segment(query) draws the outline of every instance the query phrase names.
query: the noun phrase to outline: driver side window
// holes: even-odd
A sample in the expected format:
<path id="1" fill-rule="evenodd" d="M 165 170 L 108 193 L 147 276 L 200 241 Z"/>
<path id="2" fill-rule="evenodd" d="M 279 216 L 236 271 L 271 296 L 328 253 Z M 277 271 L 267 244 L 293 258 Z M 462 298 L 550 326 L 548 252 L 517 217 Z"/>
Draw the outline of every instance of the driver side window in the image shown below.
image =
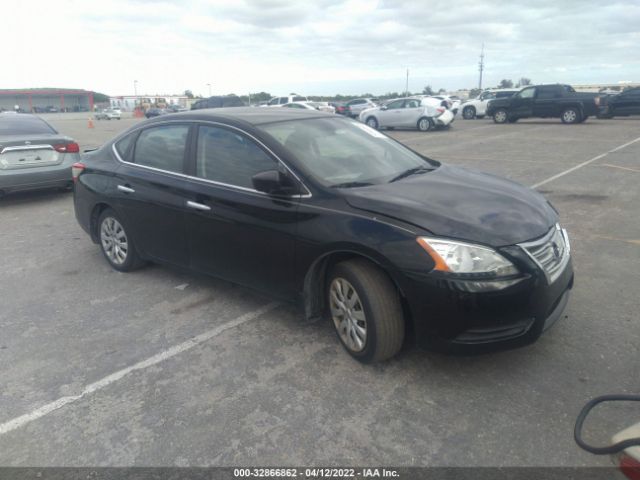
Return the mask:
<path id="1" fill-rule="evenodd" d="M 403 107 L 404 101 L 405 100 L 397 100 L 388 104 L 388 109 L 399 109 Z"/>
<path id="2" fill-rule="evenodd" d="M 527 98 L 533 98 L 535 94 L 535 88 L 527 88 L 523 90 L 518 94 L 519 97 L 524 99 Z"/>

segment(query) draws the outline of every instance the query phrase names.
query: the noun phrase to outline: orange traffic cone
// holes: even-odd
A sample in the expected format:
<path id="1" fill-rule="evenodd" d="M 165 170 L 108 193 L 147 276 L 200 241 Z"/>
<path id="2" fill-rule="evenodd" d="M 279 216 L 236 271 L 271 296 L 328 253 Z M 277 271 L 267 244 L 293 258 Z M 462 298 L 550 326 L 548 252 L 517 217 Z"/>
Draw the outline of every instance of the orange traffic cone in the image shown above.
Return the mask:
<path id="1" fill-rule="evenodd" d="M 88 127 L 89 129 L 93 129 L 94 128 L 94 124 L 92 119 L 89 116 L 88 121 Z"/>

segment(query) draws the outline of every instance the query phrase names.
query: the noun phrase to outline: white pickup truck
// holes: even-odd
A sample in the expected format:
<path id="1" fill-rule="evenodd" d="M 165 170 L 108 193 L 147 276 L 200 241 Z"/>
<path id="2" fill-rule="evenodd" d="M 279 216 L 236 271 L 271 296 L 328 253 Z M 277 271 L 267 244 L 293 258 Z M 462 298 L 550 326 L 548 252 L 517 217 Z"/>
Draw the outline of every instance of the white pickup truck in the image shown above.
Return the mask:
<path id="1" fill-rule="evenodd" d="M 486 108 L 491 99 L 510 97 L 521 89 L 493 89 L 491 90 L 485 90 L 476 98 L 465 101 L 461 106 L 463 118 L 467 120 L 478 118 L 482 118 L 485 116 Z"/>

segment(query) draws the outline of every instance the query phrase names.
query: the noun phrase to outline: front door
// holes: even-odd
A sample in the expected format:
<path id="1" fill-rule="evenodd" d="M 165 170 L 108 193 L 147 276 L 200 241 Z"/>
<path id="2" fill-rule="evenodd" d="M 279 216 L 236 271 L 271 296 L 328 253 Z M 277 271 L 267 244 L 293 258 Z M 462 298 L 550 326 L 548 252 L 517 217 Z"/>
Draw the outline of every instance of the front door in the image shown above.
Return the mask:
<path id="1" fill-rule="evenodd" d="M 404 103 L 404 99 L 399 99 L 387 104 L 386 109 L 380 109 L 379 115 L 381 119 L 380 126 L 388 127 L 389 126 L 394 127 L 398 126 L 402 126 L 402 118 Z"/>
<path id="2" fill-rule="evenodd" d="M 201 124 L 197 129 L 197 136 L 190 174 L 195 178 L 188 180 L 191 196 L 188 200 L 187 229 L 191 254 L 191 267 L 203 272 L 279 295 L 288 295 L 292 290 L 298 203 L 298 198 L 278 198 L 256 191 L 252 184 L 252 178 L 256 173 L 282 168 L 278 161 L 253 139 L 233 127 Z"/>
<path id="3" fill-rule="evenodd" d="M 513 118 L 521 118 L 530 117 L 533 112 L 533 104 L 536 91 L 536 87 L 529 87 L 522 90 L 515 95 L 514 96 L 511 104 L 510 115 Z"/>

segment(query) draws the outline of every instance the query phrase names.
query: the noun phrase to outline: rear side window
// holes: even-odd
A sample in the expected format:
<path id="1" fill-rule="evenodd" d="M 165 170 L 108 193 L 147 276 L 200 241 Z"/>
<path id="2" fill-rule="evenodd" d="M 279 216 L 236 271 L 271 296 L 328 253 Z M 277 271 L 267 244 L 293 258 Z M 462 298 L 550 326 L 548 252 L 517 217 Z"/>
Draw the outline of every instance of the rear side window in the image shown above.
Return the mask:
<path id="1" fill-rule="evenodd" d="M 57 132 L 47 123 L 38 117 L 29 115 L 19 114 L 5 114 L 0 116 L 0 135 L 20 135 L 43 134 L 56 134 Z"/>
<path id="2" fill-rule="evenodd" d="M 305 101 L 307 100 L 306 97 L 300 96 L 294 96 L 293 99 L 294 103 L 296 101 Z"/>
<path id="3" fill-rule="evenodd" d="M 133 145 L 134 140 L 137 132 L 133 132 L 115 143 L 115 147 L 120 157 L 125 161 L 130 161 L 131 150 Z"/>
<path id="4" fill-rule="evenodd" d="M 288 103 L 288 97 L 280 97 L 279 104 L 284 104 Z"/>
<path id="5" fill-rule="evenodd" d="M 184 162 L 185 150 L 189 127 L 186 125 L 169 125 L 149 128 L 142 131 L 138 137 L 135 147 L 134 156 L 134 163 L 141 165 L 160 169 L 172 172 L 182 172 Z"/>
<path id="6" fill-rule="evenodd" d="M 198 130 L 196 165 L 197 176 L 206 179 L 230 185 L 253 189 L 252 177 L 257 173 L 277 168 L 276 162 L 252 140 L 245 136 L 224 128 L 208 126 L 200 126 Z"/>

